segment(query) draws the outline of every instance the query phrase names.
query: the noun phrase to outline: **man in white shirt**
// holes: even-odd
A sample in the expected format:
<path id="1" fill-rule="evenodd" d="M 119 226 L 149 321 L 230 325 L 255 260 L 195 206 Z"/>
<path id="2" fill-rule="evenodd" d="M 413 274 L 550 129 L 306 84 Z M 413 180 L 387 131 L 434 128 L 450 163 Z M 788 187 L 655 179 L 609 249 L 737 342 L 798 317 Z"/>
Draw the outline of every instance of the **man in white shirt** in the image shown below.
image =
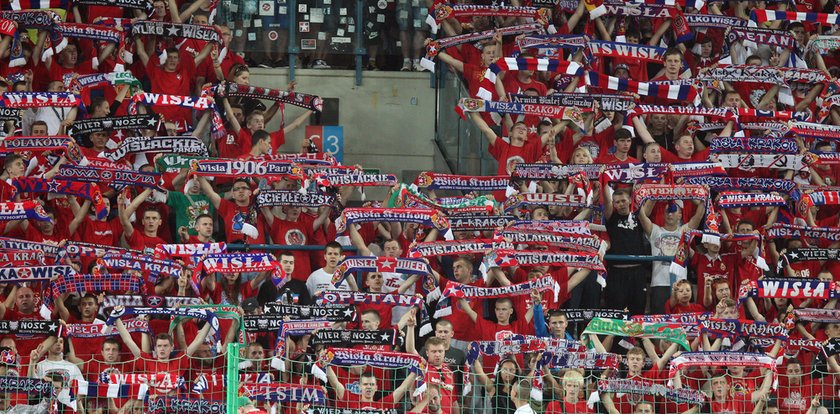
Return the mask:
<path id="1" fill-rule="evenodd" d="M 325 266 L 311 273 L 306 282 L 307 290 L 313 299 L 320 291 L 336 289 L 339 290 L 350 290 L 350 286 L 346 280 L 342 281 L 338 286 L 333 286 L 332 281 L 333 276 L 338 264 L 344 257 L 341 245 L 334 241 L 327 244 L 324 250 Z M 355 277 L 351 275 L 347 277 Z"/>
<path id="2" fill-rule="evenodd" d="M 53 374 L 57 374 L 64 380 L 62 389 L 58 391 L 57 400 L 63 402 L 70 402 L 70 392 L 69 384 L 73 384 L 76 381 L 84 381 L 84 378 L 78 366 L 64 359 L 64 338 L 49 337 L 41 346 L 31 352 L 29 370 L 30 377 L 34 378 L 43 379 L 49 377 Z M 43 355 L 43 349 L 47 348 L 47 359 L 36 363 Z"/>

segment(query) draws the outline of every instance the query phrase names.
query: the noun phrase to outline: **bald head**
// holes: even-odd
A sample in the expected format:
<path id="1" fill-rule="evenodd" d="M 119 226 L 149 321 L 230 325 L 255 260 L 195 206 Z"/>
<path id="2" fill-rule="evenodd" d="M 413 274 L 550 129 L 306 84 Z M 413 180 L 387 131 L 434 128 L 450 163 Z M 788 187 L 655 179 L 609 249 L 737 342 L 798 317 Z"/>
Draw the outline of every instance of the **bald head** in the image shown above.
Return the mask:
<path id="1" fill-rule="evenodd" d="M 18 289 L 16 301 L 16 305 L 18 312 L 25 314 L 29 314 L 34 313 L 35 309 L 35 300 L 34 293 L 31 288 L 23 287 Z"/>

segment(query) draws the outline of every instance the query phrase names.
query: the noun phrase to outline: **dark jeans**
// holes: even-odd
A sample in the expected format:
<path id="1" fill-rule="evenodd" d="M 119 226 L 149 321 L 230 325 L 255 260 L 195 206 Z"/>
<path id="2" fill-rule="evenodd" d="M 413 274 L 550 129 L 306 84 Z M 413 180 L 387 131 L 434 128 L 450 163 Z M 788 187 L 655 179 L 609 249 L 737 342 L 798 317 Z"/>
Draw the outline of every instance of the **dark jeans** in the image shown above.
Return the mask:
<path id="1" fill-rule="evenodd" d="M 607 266 L 607 285 L 605 289 L 605 308 L 622 310 L 626 308 L 631 315 L 645 314 L 645 309 L 647 294 L 647 283 L 648 271 L 644 266 L 640 266 L 625 268 L 619 268 L 611 266 Z"/>
<path id="2" fill-rule="evenodd" d="M 665 313 L 665 303 L 670 299 L 671 293 L 671 287 L 665 286 L 658 286 L 654 287 L 650 287 L 650 314 L 661 314 Z"/>
<path id="3" fill-rule="evenodd" d="M 564 308 L 571 309 L 599 309 L 601 300 L 601 287 L 597 282 L 597 274 L 594 272 L 590 272 L 589 276 L 571 291 L 569 300 L 565 304 Z M 572 323 L 568 328 L 571 332 L 581 332 L 585 327 L 588 322 L 581 322 L 577 324 Z"/>

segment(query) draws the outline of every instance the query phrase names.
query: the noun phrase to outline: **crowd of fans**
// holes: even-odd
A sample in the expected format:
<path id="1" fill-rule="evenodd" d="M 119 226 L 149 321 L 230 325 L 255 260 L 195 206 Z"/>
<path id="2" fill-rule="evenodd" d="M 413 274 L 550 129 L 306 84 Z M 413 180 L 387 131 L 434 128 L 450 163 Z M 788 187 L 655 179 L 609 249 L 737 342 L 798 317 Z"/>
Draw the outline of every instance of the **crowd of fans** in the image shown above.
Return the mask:
<path id="1" fill-rule="evenodd" d="M 313 151 L 312 142 L 290 145 L 284 137 L 320 108 L 320 98 L 288 88 L 252 87 L 245 59 L 230 48 L 242 24 L 219 20 L 240 13 L 224 2 L 119 0 L 11 1 L 0 11 L 0 150 L 4 159 L 0 188 L 0 412 L 222 412 L 235 400 L 240 412 L 617 413 L 831 413 L 840 410 L 840 290 L 837 277 L 840 194 L 835 143 L 839 136 L 834 2 L 563 1 L 500 5 L 367 1 L 369 16 L 390 9 L 389 19 L 374 17 L 365 28 L 371 68 L 375 69 L 379 34 L 396 18 L 406 70 L 425 70 L 433 60 L 460 73 L 472 98 L 450 103 L 483 133 L 499 169 L 496 177 L 470 177 L 425 172 L 410 186 L 387 174 L 370 174 Z M 253 64 L 284 65 L 286 44 L 266 32 L 263 55 L 246 57 Z M 284 3 L 274 4 L 261 26 L 287 30 Z M 358 202 L 353 193 L 366 185 L 389 188 L 384 200 Z M 328 68 L 323 43 L 314 55 L 313 67 Z M 313 6 L 343 17 L 341 1 Z M 289 105 L 304 108 L 293 121 L 282 120 Z M 343 22 L 312 20 L 330 31 Z M 277 132 L 264 129 L 275 116 L 281 119 Z M 383 140 L 373 132 L 353 139 Z"/>

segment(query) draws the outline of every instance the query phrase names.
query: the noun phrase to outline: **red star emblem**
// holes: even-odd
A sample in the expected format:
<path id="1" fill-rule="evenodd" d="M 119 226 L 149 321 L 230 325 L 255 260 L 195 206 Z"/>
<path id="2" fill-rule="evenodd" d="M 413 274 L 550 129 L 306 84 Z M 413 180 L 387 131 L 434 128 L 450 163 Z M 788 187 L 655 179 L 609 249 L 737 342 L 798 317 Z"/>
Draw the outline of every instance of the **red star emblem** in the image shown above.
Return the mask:
<path id="1" fill-rule="evenodd" d="M 387 257 L 383 258 L 377 258 L 377 266 L 380 271 L 385 272 L 394 272 L 396 269 L 396 263 L 397 265 L 396 259 Z"/>

